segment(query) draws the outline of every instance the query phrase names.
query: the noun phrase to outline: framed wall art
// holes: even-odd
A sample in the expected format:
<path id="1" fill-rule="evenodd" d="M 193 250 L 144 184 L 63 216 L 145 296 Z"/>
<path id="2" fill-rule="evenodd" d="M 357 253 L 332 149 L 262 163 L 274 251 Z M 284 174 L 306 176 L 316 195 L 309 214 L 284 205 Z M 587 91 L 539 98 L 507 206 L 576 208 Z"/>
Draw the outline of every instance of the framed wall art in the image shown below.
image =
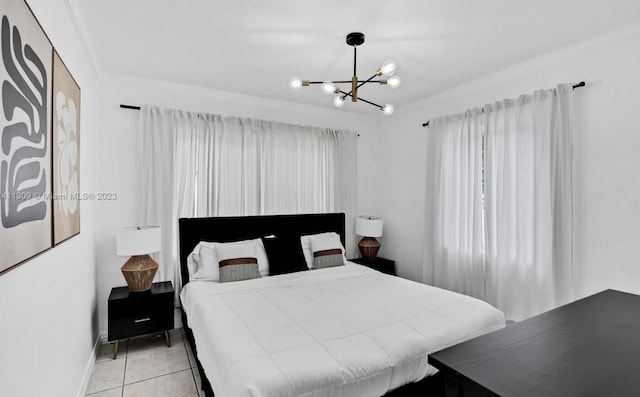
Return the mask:
<path id="1" fill-rule="evenodd" d="M 53 166 L 53 238 L 54 246 L 80 233 L 79 169 L 80 89 L 55 50 L 53 61 Z"/>
<path id="2" fill-rule="evenodd" d="M 0 42 L 2 59 L 0 63 L 0 93 L 2 110 L 0 114 L 0 274 L 52 246 L 51 102 L 52 88 L 52 67 L 53 47 L 26 3 L 21 0 L 2 0 L 0 4 L 1 25 Z"/>

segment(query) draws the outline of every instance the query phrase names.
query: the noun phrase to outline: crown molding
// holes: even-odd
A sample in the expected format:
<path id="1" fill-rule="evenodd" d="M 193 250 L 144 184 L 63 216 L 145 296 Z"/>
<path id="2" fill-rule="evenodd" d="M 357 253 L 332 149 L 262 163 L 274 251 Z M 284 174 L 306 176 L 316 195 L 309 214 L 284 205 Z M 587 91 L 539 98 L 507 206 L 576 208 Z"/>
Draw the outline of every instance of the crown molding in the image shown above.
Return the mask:
<path id="1" fill-rule="evenodd" d="M 65 5 L 70 16 L 76 31 L 89 60 L 89 63 L 97 80 L 104 72 L 100 64 L 96 51 L 89 34 L 88 29 L 85 23 L 86 19 L 78 0 L 64 0 Z"/>

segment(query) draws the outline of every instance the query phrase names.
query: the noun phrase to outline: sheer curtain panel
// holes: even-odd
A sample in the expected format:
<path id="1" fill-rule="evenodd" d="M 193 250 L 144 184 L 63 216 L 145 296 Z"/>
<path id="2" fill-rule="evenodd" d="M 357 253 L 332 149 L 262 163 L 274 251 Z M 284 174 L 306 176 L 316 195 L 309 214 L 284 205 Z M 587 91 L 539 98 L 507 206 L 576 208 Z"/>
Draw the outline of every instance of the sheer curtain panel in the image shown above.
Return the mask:
<path id="1" fill-rule="evenodd" d="M 424 276 L 425 282 L 430 282 L 437 286 L 483 299 L 485 298 L 482 211 L 482 128 L 484 117 L 480 109 L 474 109 L 462 114 L 432 120 L 427 138 L 428 162 L 426 186 L 426 235 Z"/>
<path id="2" fill-rule="evenodd" d="M 572 274 L 573 258 L 573 245 L 572 118 L 571 109 L 573 90 L 572 85 L 564 85 L 552 90 L 540 90 L 531 95 L 524 95 L 516 100 L 507 100 L 484 107 L 487 118 L 485 161 L 485 183 L 487 282 L 488 301 L 502 310 L 509 319 L 518 321 L 569 302 L 573 296 Z"/>
<path id="3" fill-rule="evenodd" d="M 180 280 L 179 271 L 175 267 L 166 265 L 176 263 L 178 259 L 178 248 L 175 242 L 177 238 L 177 229 L 173 220 L 178 218 L 178 202 L 177 179 L 173 177 L 176 164 L 176 149 L 178 138 L 176 131 L 180 122 L 184 122 L 173 112 L 161 109 L 143 106 L 140 111 L 140 121 L 142 136 L 141 142 L 142 146 L 140 185 L 141 189 L 140 194 L 141 200 L 139 214 L 139 225 L 157 225 L 161 227 L 161 251 L 153 254 L 159 265 L 156 280 L 171 281 L 177 286 L 176 280 Z"/>
<path id="4" fill-rule="evenodd" d="M 163 246 L 158 258 L 160 265 L 157 277 L 174 281 L 177 291 L 181 282 L 178 258 L 177 221 L 180 217 L 231 216 L 296 213 L 345 212 L 349 223 L 354 217 L 356 195 L 357 133 L 253 119 L 194 113 L 145 106 L 141 108 L 142 150 L 142 224 L 160 224 L 163 234 Z"/>
<path id="5" fill-rule="evenodd" d="M 475 109 L 462 114 L 433 120 L 428 130 L 427 147 L 426 238 L 424 249 L 424 280 L 437 286 L 485 299 L 504 312 L 507 319 L 520 320 L 569 302 L 573 297 L 573 182 L 572 121 L 573 89 L 571 85 L 562 85 L 554 89 L 537 91 L 533 94 L 486 105 L 482 112 Z"/>

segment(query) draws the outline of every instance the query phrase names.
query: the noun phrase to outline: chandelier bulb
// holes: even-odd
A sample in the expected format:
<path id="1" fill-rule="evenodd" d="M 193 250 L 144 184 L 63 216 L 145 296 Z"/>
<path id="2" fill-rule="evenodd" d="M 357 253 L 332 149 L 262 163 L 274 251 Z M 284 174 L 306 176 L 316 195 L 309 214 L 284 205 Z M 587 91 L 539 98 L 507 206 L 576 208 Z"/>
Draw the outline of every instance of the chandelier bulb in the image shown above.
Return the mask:
<path id="1" fill-rule="evenodd" d="M 294 77 L 289 80 L 289 88 L 295 91 L 299 90 L 302 86 L 302 80 Z"/>
<path id="2" fill-rule="evenodd" d="M 338 95 L 334 97 L 333 102 L 334 106 L 339 108 L 343 106 L 345 101 L 344 97 L 342 95 Z"/>
<path id="3" fill-rule="evenodd" d="M 321 88 L 322 92 L 325 94 L 329 95 L 335 93 L 336 93 L 336 89 L 335 85 L 331 82 L 330 81 L 326 81 L 322 83 Z"/>
<path id="4" fill-rule="evenodd" d="M 402 80 L 401 79 L 398 75 L 393 75 L 387 79 L 387 85 L 388 85 L 393 89 L 398 88 L 401 84 Z"/>
<path id="5" fill-rule="evenodd" d="M 384 114 L 388 116 L 392 115 L 394 111 L 394 109 L 393 105 L 389 104 L 384 104 L 386 105 L 381 106 L 380 109 L 383 113 Z"/>
<path id="6" fill-rule="evenodd" d="M 382 65 L 379 70 L 379 74 L 380 73 L 385 76 L 388 77 L 392 76 L 395 72 L 397 67 L 395 62 L 391 60 L 386 60 Z"/>

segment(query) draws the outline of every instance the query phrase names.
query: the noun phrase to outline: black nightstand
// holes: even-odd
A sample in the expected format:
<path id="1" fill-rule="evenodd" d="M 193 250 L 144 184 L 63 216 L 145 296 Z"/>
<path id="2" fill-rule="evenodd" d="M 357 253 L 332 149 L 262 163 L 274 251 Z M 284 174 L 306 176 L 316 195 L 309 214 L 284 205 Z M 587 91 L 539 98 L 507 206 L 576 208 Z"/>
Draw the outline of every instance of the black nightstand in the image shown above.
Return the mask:
<path id="1" fill-rule="evenodd" d="M 112 288 L 108 301 L 108 341 L 115 341 L 113 358 L 116 358 L 120 339 L 128 338 L 145 334 L 164 332 L 167 344 L 170 348 L 170 341 L 168 331 L 174 328 L 174 289 L 170 281 L 153 283 L 151 290 L 143 292 L 130 292 L 127 286 Z"/>
<path id="2" fill-rule="evenodd" d="M 366 266 L 384 273 L 396 276 L 395 267 L 395 261 L 379 257 L 376 257 L 373 261 L 369 261 L 363 258 L 348 259 L 348 260 L 361 265 Z"/>

